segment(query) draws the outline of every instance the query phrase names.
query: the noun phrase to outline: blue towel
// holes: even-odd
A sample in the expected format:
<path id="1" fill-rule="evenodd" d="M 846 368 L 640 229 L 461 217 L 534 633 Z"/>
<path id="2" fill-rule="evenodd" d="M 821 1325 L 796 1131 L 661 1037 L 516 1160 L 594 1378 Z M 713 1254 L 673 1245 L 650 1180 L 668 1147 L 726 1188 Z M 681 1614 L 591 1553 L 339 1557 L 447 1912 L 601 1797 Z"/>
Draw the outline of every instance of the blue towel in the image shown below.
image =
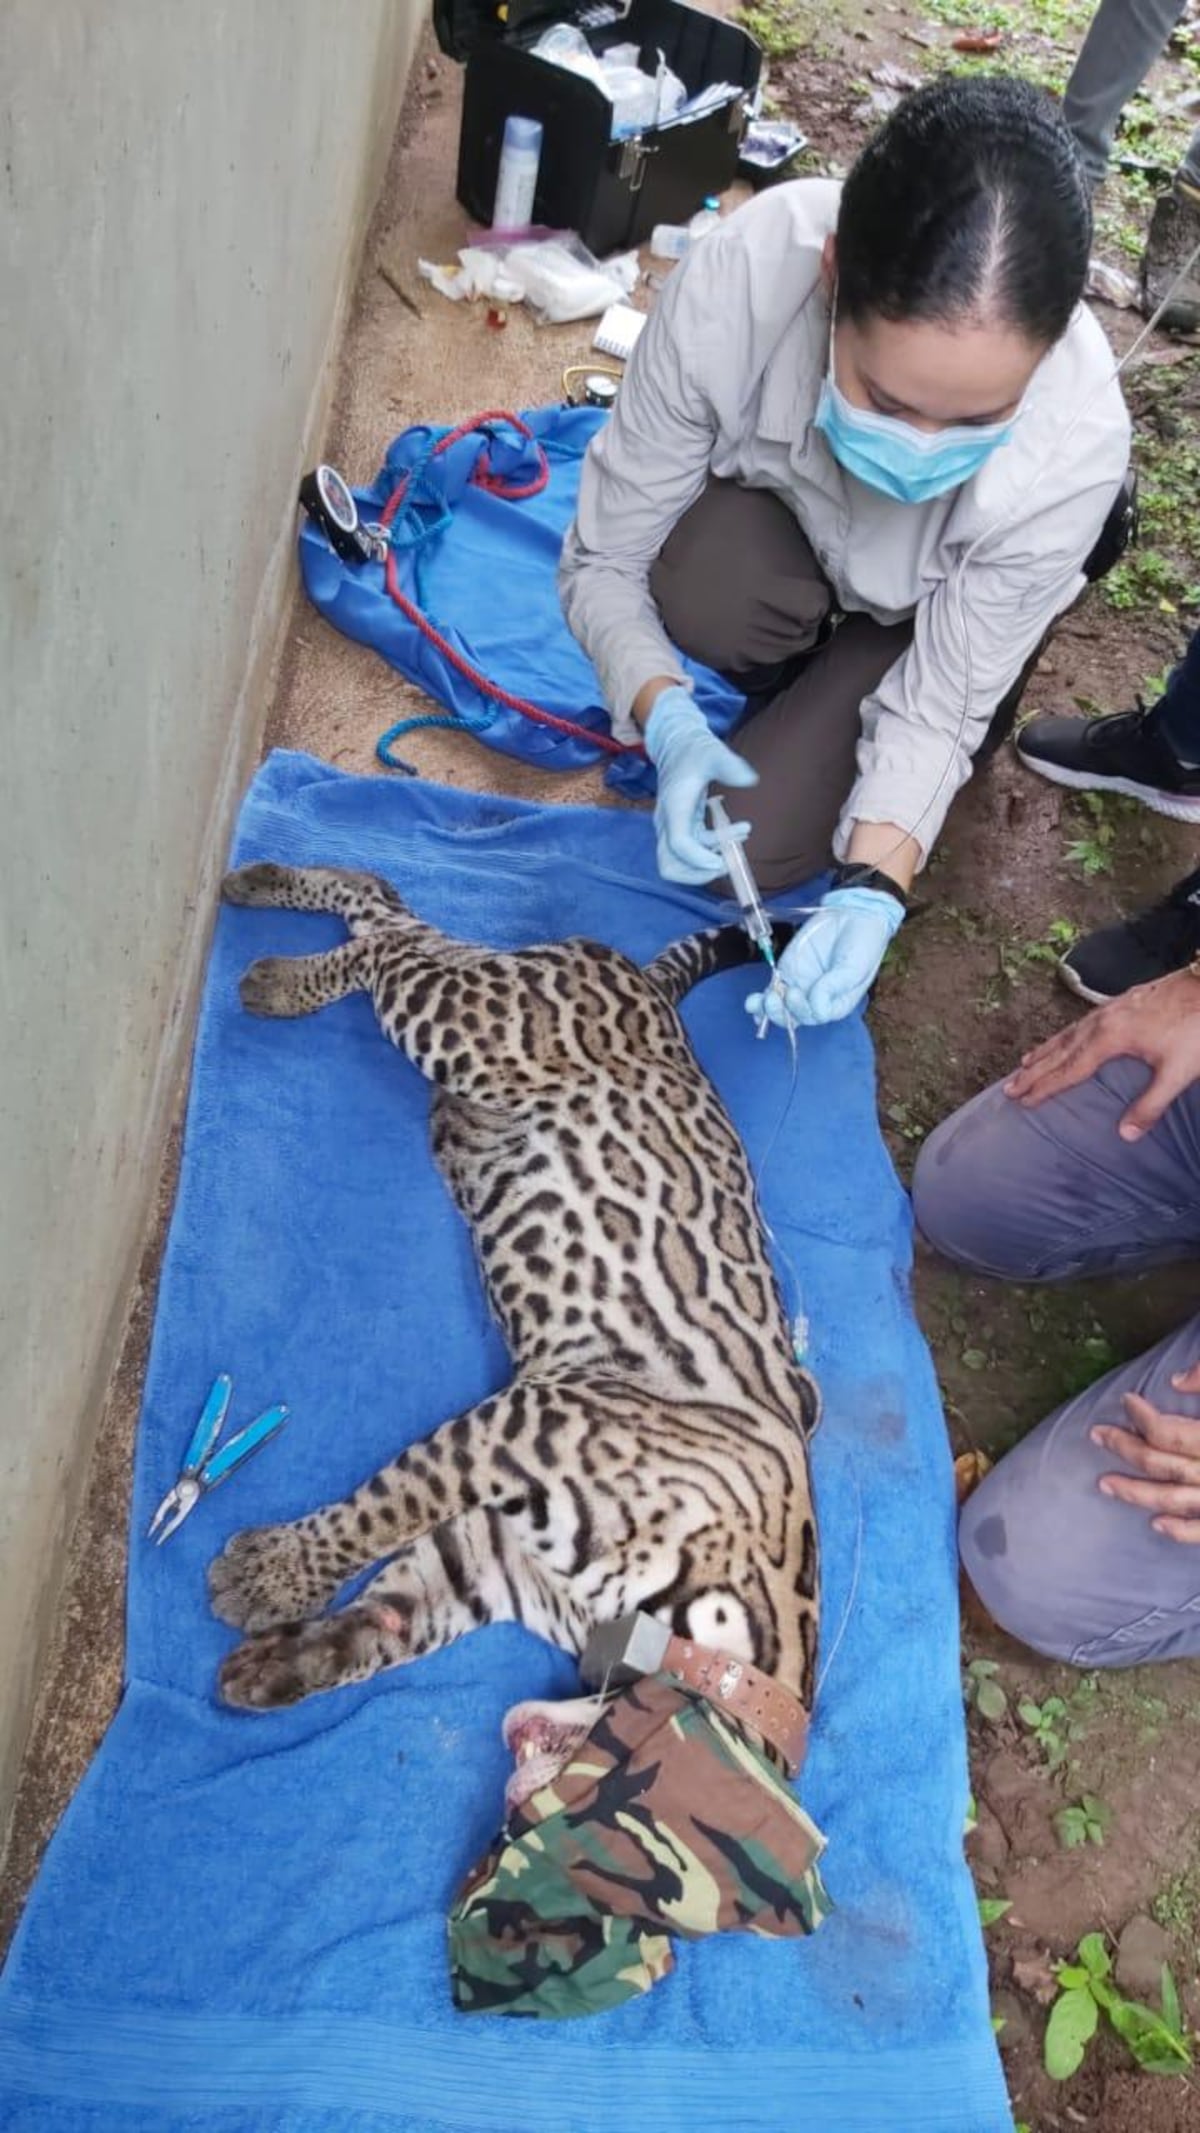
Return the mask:
<path id="1" fill-rule="evenodd" d="M 308 952 L 341 937 L 332 918 L 225 909 L 218 923 L 197 1042 L 182 1177 L 166 1256 L 134 1478 L 127 1684 L 119 1714 L 47 1854 L 0 1984 L 0 2126 L 60 2133 L 347 2133 L 852 2133 L 1005 2133 L 1012 2126 L 989 2024 L 981 1936 L 961 1843 L 967 1787 L 959 1680 L 950 1462 L 931 1364 L 909 1308 L 910 1213 L 877 1132 L 870 1043 L 860 1021 L 800 1037 L 796 1074 L 782 1036 L 758 1044 L 742 1006 L 746 973 L 712 979 L 685 1003 L 685 1021 L 758 1163 L 789 1302 L 805 1310 L 826 1407 L 813 1452 L 825 1568 L 823 1681 L 801 1795 L 828 1837 L 827 1881 L 837 1912 L 810 1942 L 728 1938 L 680 1948 L 676 1974 L 626 2009 L 568 2025 L 456 2016 L 448 1995 L 444 1918 L 455 1888 L 497 1829 L 506 1764 L 498 1725 L 512 1700 L 570 1692 L 573 1666 L 513 1624 L 487 1629 L 405 1669 L 275 1714 L 235 1714 L 214 1702 L 215 1669 L 233 1639 L 206 1608 L 204 1567 L 237 1527 L 297 1515 L 334 1496 L 509 1376 L 462 1226 L 426 1151 L 427 1086 L 381 1038 L 362 996 L 299 1023 L 256 1020 L 239 1011 L 237 976 L 261 952 Z M 703 897 L 657 880 L 648 817 L 635 812 L 548 808 L 406 782 L 348 778 L 302 755 L 273 755 L 243 808 L 234 857 L 367 867 L 391 877 L 421 914 L 462 937 L 514 948 L 579 930 L 645 958 L 710 915 Z M 142 1536 L 217 1370 L 235 1379 L 230 1428 L 282 1397 L 293 1411 L 284 1433 L 156 1550 Z"/>
<path id="2" fill-rule="evenodd" d="M 555 577 L 563 538 L 574 514 L 583 455 L 606 415 L 594 409 L 553 406 L 524 413 L 529 439 L 503 423 L 477 428 L 436 452 L 448 429 L 419 424 L 396 437 L 373 484 L 355 492 L 363 521 L 375 521 L 404 476 L 410 484 L 392 530 L 398 587 L 433 628 L 440 643 L 397 605 L 386 588 L 382 564 L 353 565 L 338 558 L 320 528 L 304 520 L 297 554 L 309 599 L 333 626 L 372 649 L 444 708 L 440 713 L 402 721 L 384 761 L 403 759 L 402 732 L 409 726 L 452 719 L 488 746 L 557 771 L 608 761 L 607 783 L 630 794 L 653 788 L 653 771 L 639 752 L 606 757 L 586 732 L 611 733 L 595 669 L 566 627 Z M 716 732 L 727 733 L 745 712 L 744 696 L 711 671 L 685 659 L 700 706 Z M 532 719 L 477 688 L 466 668 L 585 732 L 583 737 Z M 483 470 L 517 493 L 510 497 L 478 483 Z"/>

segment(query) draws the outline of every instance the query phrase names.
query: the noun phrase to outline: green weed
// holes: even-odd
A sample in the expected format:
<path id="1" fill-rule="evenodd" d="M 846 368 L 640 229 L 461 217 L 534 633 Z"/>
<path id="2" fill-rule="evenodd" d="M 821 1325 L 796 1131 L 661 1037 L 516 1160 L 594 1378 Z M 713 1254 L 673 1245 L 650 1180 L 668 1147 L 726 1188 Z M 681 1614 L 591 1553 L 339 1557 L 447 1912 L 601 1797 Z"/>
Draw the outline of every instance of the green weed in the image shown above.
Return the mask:
<path id="1" fill-rule="evenodd" d="M 1065 849 L 1065 856 L 1068 861 L 1080 867 L 1085 877 L 1090 878 L 1112 872 L 1112 857 L 1110 849 L 1112 838 L 1111 828 L 1106 828 L 1103 832 L 1073 840 Z"/>
<path id="2" fill-rule="evenodd" d="M 884 1113 L 887 1120 L 906 1142 L 917 1143 L 923 1141 L 929 1129 L 923 1119 L 915 1114 L 910 1106 L 901 1101 L 886 1105 Z"/>
<path id="3" fill-rule="evenodd" d="M 1045 1758 L 1048 1769 L 1055 1770 L 1065 1761 L 1070 1737 L 1070 1721 L 1066 1703 L 1060 1696 L 1050 1696 L 1041 1705 L 1030 1699 L 1022 1699 L 1018 1705 L 1018 1716 L 1030 1732 L 1034 1742 Z"/>
<path id="4" fill-rule="evenodd" d="M 1110 1809 L 1093 1795 L 1084 1793 L 1078 1802 L 1065 1806 L 1054 1815 L 1053 1822 L 1058 1840 L 1064 1849 L 1076 1849 L 1090 1843 L 1098 1847 L 1102 1846 L 1112 1818 Z"/>
<path id="5" fill-rule="evenodd" d="M 996 1677 L 999 1670 L 997 1661 L 976 1658 L 967 1665 L 964 1682 L 964 1698 L 968 1707 L 974 1706 L 982 1718 L 992 1723 L 998 1723 L 1008 1712 L 1008 1700 L 1006 1692 Z"/>
<path id="6" fill-rule="evenodd" d="M 1164 1964 L 1161 1975 L 1162 2011 L 1124 1999 L 1111 1979 L 1111 1961 L 1101 1933 L 1091 1933 L 1079 1942 L 1077 1964 L 1057 1964 L 1055 1973 L 1061 1991 L 1052 2008 L 1045 2033 L 1043 2052 L 1046 2071 L 1054 2080 L 1067 2080 L 1078 2070 L 1103 2013 L 1143 2071 L 1177 2076 L 1189 2073 L 1193 2063 L 1193 2040 L 1183 2023 L 1176 1986 L 1170 1968 Z"/>

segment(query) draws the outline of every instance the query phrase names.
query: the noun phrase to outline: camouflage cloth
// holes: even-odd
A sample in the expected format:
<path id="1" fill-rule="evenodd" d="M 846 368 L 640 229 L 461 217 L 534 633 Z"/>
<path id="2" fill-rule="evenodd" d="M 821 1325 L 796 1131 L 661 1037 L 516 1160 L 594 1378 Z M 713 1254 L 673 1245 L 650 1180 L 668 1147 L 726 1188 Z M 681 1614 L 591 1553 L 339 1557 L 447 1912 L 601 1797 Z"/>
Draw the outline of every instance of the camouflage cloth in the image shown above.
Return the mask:
<path id="1" fill-rule="evenodd" d="M 460 2011 L 561 2018 L 603 2011 L 647 1990 L 674 1966 L 669 1937 L 743 1931 L 773 1938 L 810 1934 L 830 1909 L 817 1866 L 825 1842 L 774 1765 L 728 1717 L 666 1675 L 646 1676 L 613 1698 L 557 1776 L 516 1810 L 493 1850 L 469 1875 L 449 1917 L 452 1994 Z"/>

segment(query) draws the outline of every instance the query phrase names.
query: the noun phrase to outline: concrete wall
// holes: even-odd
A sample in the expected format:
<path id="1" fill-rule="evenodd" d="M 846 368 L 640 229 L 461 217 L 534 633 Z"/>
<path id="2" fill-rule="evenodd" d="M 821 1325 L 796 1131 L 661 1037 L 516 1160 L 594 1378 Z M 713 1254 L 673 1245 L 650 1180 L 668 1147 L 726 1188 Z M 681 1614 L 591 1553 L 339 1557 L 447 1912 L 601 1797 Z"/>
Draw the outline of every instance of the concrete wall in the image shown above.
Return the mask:
<path id="1" fill-rule="evenodd" d="M 421 22 L 422 0 L 190 0 L 5 0 L 0 16 L 0 1124 L 0 1829 L 10 1803 L 69 1534 L 113 1357 L 191 1023 L 218 872 L 240 789 L 254 757 L 291 569 L 295 484 L 323 416 L 329 369 Z"/>

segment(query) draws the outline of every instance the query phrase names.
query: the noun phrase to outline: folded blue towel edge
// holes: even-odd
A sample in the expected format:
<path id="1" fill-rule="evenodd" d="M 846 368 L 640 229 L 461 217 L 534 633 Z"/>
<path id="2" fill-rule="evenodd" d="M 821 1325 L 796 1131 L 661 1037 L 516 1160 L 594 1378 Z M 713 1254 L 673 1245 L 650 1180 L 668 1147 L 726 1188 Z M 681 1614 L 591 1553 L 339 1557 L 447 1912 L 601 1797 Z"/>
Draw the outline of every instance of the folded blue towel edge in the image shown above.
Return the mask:
<path id="1" fill-rule="evenodd" d="M 680 2098 L 687 2095 L 690 2133 L 731 2133 L 740 2123 L 761 2133 L 793 2133 L 802 2124 L 814 2133 L 994 2133 L 1010 2123 L 990 2039 L 917 2052 L 864 2050 L 870 2076 L 843 2055 L 810 2050 L 756 2051 L 751 2060 L 674 2048 L 624 2054 L 609 2041 L 572 2057 L 567 2093 L 559 2053 L 537 2050 L 529 2028 L 497 2020 L 475 2022 L 469 2056 L 452 2038 L 413 2028 L 333 2014 L 283 2017 L 189 2015 L 27 2003 L 13 1997 L 0 2030 L 0 2082 L 10 2094 L 162 2110 L 170 2115 L 260 2106 L 266 2101 L 290 2111 L 369 2111 L 404 2127 L 446 2128 L 449 2133 L 504 2133 L 495 2116 L 498 2094 L 514 2095 L 513 2133 L 543 2122 L 559 2133 L 586 2133 L 593 2103 L 611 2123 L 624 2112 L 638 2133 L 678 2133 Z M 920 2083 L 914 2085 L 913 2058 L 920 2060 Z"/>

